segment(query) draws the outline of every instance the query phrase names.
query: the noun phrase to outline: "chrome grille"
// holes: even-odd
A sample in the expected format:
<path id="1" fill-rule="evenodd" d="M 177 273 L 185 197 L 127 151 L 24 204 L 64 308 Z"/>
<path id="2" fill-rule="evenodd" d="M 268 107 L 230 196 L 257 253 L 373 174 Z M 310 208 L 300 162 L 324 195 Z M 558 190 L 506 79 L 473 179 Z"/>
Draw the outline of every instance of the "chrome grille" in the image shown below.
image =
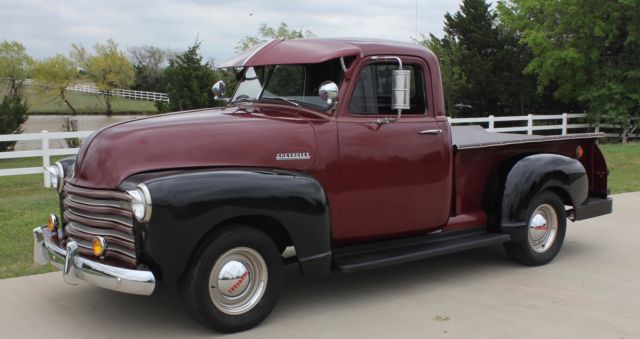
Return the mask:
<path id="1" fill-rule="evenodd" d="M 128 266 L 136 267 L 137 263 L 135 248 L 133 226 L 133 214 L 130 207 L 130 198 L 125 192 L 110 190 L 98 190 L 82 188 L 66 183 L 63 189 L 63 214 L 64 232 L 67 237 L 67 241 L 76 241 L 80 250 L 81 255 L 97 260 L 92 251 L 92 242 L 95 236 L 102 236 L 108 244 L 104 260 L 114 259 L 123 262 Z"/>

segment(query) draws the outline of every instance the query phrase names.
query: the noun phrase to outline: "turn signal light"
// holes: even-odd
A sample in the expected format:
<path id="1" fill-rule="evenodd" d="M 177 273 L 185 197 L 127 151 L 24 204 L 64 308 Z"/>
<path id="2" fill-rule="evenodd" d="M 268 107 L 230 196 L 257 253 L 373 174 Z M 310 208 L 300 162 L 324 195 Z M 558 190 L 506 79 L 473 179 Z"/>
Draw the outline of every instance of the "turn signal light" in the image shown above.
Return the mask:
<path id="1" fill-rule="evenodd" d="M 576 151 L 576 155 L 577 159 L 578 159 L 582 158 L 584 154 L 584 150 L 582 146 L 577 146 Z"/>
<path id="2" fill-rule="evenodd" d="M 58 228 L 58 221 L 57 217 L 53 214 L 50 214 L 47 222 L 47 226 L 50 232 L 56 232 Z"/>
<path id="3" fill-rule="evenodd" d="M 104 255 L 106 251 L 107 246 L 106 241 L 103 237 L 98 236 L 93 239 L 93 241 L 92 245 L 94 255 L 101 258 L 105 256 Z"/>

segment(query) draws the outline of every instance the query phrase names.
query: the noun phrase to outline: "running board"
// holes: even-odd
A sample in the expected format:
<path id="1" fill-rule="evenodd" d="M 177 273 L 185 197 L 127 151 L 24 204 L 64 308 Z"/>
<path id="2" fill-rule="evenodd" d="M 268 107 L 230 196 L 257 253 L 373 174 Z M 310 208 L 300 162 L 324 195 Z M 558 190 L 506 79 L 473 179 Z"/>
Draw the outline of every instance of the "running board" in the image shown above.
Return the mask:
<path id="1" fill-rule="evenodd" d="M 507 234 L 489 233 L 484 230 L 463 231 L 439 233 L 431 235 L 400 239 L 334 249 L 333 254 L 334 266 L 338 271 L 348 273 L 355 272 L 408 262 L 466 250 L 508 241 L 512 238 Z"/>

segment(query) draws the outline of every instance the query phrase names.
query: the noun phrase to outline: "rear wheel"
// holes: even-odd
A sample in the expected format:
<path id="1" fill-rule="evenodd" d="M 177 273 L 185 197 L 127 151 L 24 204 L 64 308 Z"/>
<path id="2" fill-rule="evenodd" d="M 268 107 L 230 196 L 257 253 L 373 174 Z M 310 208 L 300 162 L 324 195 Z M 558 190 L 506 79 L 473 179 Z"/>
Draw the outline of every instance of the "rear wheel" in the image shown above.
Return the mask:
<path id="1" fill-rule="evenodd" d="M 557 255 L 561 248 L 566 231 L 566 213 L 563 202 L 555 193 L 548 191 L 543 191 L 534 198 L 529 205 L 528 211 L 527 236 L 525 240 L 520 242 L 513 242 L 503 244 L 508 255 L 515 260 L 526 265 L 535 266 L 547 264 Z"/>
<path id="2" fill-rule="evenodd" d="M 239 225 L 227 228 L 210 241 L 179 283 L 179 294 L 187 310 L 193 318 L 204 325 L 223 332 L 235 332 L 245 330 L 255 326 L 267 317 L 275 305 L 283 283 L 283 271 L 281 258 L 278 248 L 266 234 L 254 228 Z"/>

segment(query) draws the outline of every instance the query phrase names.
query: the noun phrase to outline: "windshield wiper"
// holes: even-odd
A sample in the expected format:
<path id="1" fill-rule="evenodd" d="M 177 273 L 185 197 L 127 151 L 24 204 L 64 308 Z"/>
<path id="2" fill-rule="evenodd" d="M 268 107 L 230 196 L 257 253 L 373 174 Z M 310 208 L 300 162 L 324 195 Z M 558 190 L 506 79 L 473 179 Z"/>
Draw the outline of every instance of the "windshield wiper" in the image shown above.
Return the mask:
<path id="1" fill-rule="evenodd" d="M 300 104 L 297 102 L 291 99 L 286 98 L 282 97 L 266 97 L 261 99 L 272 99 L 281 100 L 286 102 L 296 107 L 300 107 Z"/>
<path id="2" fill-rule="evenodd" d="M 242 97 L 230 102 L 230 104 L 232 104 L 244 102 L 253 102 L 257 100 L 254 98 L 246 97 Z"/>

